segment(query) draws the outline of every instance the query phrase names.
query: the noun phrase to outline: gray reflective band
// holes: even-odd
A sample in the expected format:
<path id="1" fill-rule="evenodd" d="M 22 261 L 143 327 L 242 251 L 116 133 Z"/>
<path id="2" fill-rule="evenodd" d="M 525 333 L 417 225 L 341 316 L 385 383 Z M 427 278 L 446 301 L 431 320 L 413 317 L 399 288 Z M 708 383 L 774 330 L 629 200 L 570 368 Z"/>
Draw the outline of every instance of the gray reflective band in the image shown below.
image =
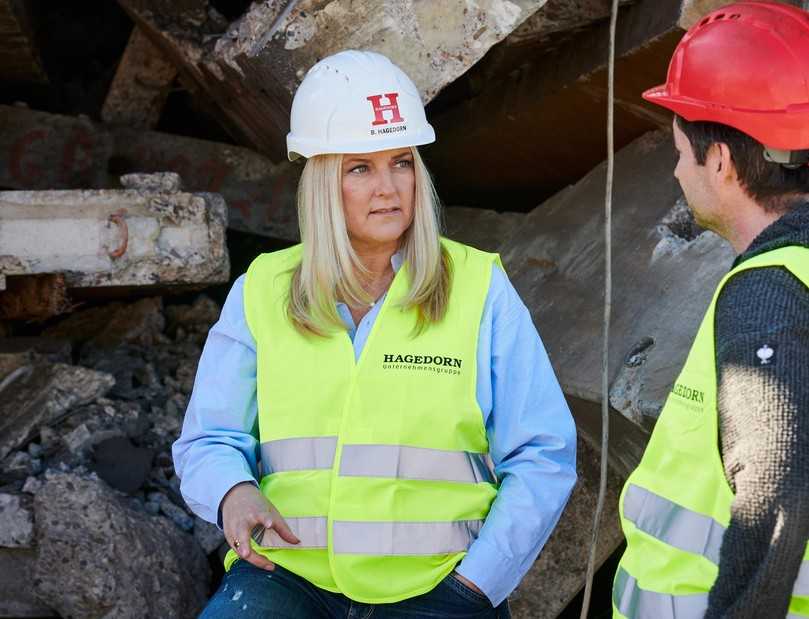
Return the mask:
<path id="1" fill-rule="evenodd" d="M 315 437 L 282 439 L 261 443 L 261 456 L 264 475 L 278 472 L 308 470 L 328 469 L 332 468 L 337 444 L 337 436 L 332 437 Z"/>
<path id="2" fill-rule="evenodd" d="M 703 556 L 716 565 L 719 561 L 719 553 L 725 528 L 711 517 L 686 509 L 669 500 L 636 485 L 630 483 L 624 498 L 624 517 L 630 521 L 641 531 L 677 549 Z"/>
<path id="3" fill-rule="evenodd" d="M 722 540 L 726 528 L 711 517 L 692 511 L 637 485 L 630 484 L 624 497 L 623 515 L 641 531 L 677 549 L 700 555 L 718 565 Z M 804 560 L 794 585 L 792 595 L 801 596 L 809 596 L 809 561 Z"/>
<path id="4" fill-rule="evenodd" d="M 283 540 L 274 529 L 260 529 L 258 534 L 253 537 L 261 546 L 272 548 L 307 549 L 328 548 L 327 519 L 324 517 L 300 517 L 298 518 L 285 518 L 286 523 L 299 540 L 301 544 L 291 544 Z"/>
<path id="5" fill-rule="evenodd" d="M 343 476 L 384 477 L 402 479 L 445 481 L 468 483 L 476 483 L 481 482 L 496 483 L 495 477 L 492 471 L 491 461 L 487 454 L 395 445 L 353 445 L 343 445 L 339 474 Z"/>
<path id="6" fill-rule="evenodd" d="M 809 596 L 809 560 L 804 559 L 795 582 L 792 595 L 799 596 Z"/>
<path id="7" fill-rule="evenodd" d="M 623 569 L 619 567 L 615 580 L 613 591 L 613 603 L 619 612 L 630 619 L 695 619 L 703 617 L 708 607 L 708 594 L 683 595 L 678 596 L 641 589 L 638 585 L 636 579 Z"/>
<path id="8" fill-rule="evenodd" d="M 483 523 L 482 519 L 445 522 L 374 522 L 334 521 L 333 526 L 333 550 L 335 554 L 393 555 L 432 555 L 447 554 L 465 551 L 476 538 Z"/>

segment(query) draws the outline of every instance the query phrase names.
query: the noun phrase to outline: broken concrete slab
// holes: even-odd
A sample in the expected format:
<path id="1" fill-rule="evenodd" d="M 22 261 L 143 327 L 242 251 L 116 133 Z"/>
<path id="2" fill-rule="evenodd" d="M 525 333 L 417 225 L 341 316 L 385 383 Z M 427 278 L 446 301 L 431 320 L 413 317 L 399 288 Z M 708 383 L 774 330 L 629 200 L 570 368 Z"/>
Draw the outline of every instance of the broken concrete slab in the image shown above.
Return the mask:
<path id="1" fill-rule="evenodd" d="M 177 75 L 176 69 L 149 40 L 139 28 L 134 28 L 125 51 L 118 66 L 101 112 L 101 118 L 105 123 L 125 125 L 132 128 L 153 129 L 158 123 L 172 83 Z"/>
<path id="2" fill-rule="evenodd" d="M 439 139 L 424 154 L 443 192 L 464 205 L 524 212 L 568 185 L 576 182 L 606 157 L 605 123 L 607 102 L 606 62 L 610 29 L 603 1 L 587 0 L 573 3 L 566 0 L 551 0 L 530 19 L 540 28 L 543 14 L 550 16 L 545 25 L 554 30 L 555 19 L 567 28 L 578 21 L 586 27 L 542 37 L 540 29 L 522 40 L 499 45 L 433 103 L 431 119 Z M 684 30 L 679 27 L 681 0 L 641 0 L 621 6 L 616 32 L 615 145 L 619 149 L 644 133 L 670 123 L 671 114 L 641 100 L 641 92 L 664 81 L 669 59 Z M 530 28 L 531 20 L 522 27 Z"/>
<path id="3" fill-rule="evenodd" d="M 306 72 L 319 59 L 342 49 L 368 49 L 386 54 L 412 77 L 426 102 L 476 62 L 494 45 L 503 39 L 542 6 L 547 0 L 455 0 L 441 3 L 358 0 L 304 0 L 293 3 L 278 1 L 255 3 L 218 38 L 206 42 L 205 32 L 211 30 L 208 3 L 204 0 L 169 6 L 162 0 L 118 0 L 122 7 L 209 100 L 218 110 L 217 116 L 238 140 L 279 161 L 285 158 L 284 139 L 287 131 L 292 95 Z M 196 27 L 189 31 L 188 24 L 196 21 Z"/>
<path id="4" fill-rule="evenodd" d="M 31 497 L 27 495 L 2 492 L 0 496 L 0 547 L 7 548 L 31 548 L 34 541 L 33 516 L 33 507 Z"/>
<path id="5" fill-rule="evenodd" d="M 663 225 L 683 194 L 672 172 L 677 161 L 669 132 L 653 132 L 640 138 L 616 154 L 613 202 L 613 303 L 610 348 L 610 404 L 636 424 L 648 431 L 655 421 L 686 356 L 715 286 L 732 263 L 733 253 L 729 245 L 711 232 L 702 232 L 692 239 L 682 239 L 674 251 L 655 251 L 662 243 L 672 247 L 667 237 L 675 232 Z M 603 163 L 578 182 L 527 214 L 503 258 L 513 282 L 533 316 L 565 393 L 594 403 L 601 400 L 601 349 L 603 290 L 603 210 L 605 167 Z"/>
<path id="6" fill-rule="evenodd" d="M 224 201 L 217 194 L 165 193 L 149 193 L 133 190 L 78 190 L 74 191 L 18 191 L 0 192 L 0 266 L 7 277 L 19 275 L 63 274 L 66 288 L 125 286 L 163 286 L 220 283 L 228 280 L 229 265 L 225 242 L 226 210 Z"/>
<path id="7" fill-rule="evenodd" d="M 34 589 L 38 599 L 45 600 L 62 616 L 95 618 L 106 617 L 193 617 L 200 611 L 208 595 L 210 572 L 205 555 L 190 535 L 180 531 L 166 519 L 131 510 L 124 500 L 93 475 L 51 472 L 45 474 L 45 482 L 35 497 L 34 504 L 37 539 L 39 549 L 35 568 Z"/>
<path id="8" fill-rule="evenodd" d="M 0 460 L 4 459 L 11 451 L 25 445 L 39 428 L 54 423 L 73 408 L 92 401 L 108 392 L 114 384 L 114 378 L 108 374 L 78 366 L 37 362 L 30 365 L 22 366 L 13 371 L 0 382 Z"/>
<path id="9" fill-rule="evenodd" d="M 553 619 L 563 611 L 583 587 L 592 533 L 593 519 L 597 501 L 600 472 L 599 467 L 600 449 L 580 437 L 577 444 L 577 469 L 579 479 L 560 521 L 536 561 L 510 599 L 511 615 L 516 619 Z M 625 478 L 610 470 L 604 510 L 600 527 L 596 558 L 597 568 L 624 542 L 618 512 L 618 500 Z"/>
<path id="10" fill-rule="evenodd" d="M 0 187 L 30 190 L 89 188 L 112 189 L 120 187 L 119 175 L 138 172 L 143 173 L 175 172 L 181 176 L 186 191 L 220 193 L 229 207 L 228 225 L 236 229 L 287 240 L 299 239 L 295 194 L 301 167 L 288 163 L 274 164 L 266 157 L 246 148 L 156 132 L 95 124 L 86 118 L 77 118 L 0 105 Z"/>

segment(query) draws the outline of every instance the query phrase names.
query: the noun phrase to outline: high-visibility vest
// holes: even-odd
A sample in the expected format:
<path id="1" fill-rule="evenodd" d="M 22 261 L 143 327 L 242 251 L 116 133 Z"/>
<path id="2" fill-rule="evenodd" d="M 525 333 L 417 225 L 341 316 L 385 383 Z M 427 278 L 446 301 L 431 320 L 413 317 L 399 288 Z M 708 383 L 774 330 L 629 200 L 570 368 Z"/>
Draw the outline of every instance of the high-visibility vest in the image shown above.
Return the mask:
<path id="1" fill-rule="evenodd" d="M 717 576 L 721 543 L 729 521 L 734 495 L 726 479 L 719 449 L 714 323 L 716 301 L 722 288 L 730 277 L 750 269 L 776 266 L 786 268 L 809 287 L 809 248 L 789 246 L 758 255 L 733 268 L 719 284 L 698 332 L 684 367 L 667 399 L 638 468 L 628 478 L 620 498 L 621 523 L 627 542 L 627 548 L 618 566 L 613 589 L 613 617 L 633 619 L 683 619 L 702 618 L 707 608 L 708 594 Z M 789 617 L 809 617 L 809 551 L 807 547 L 800 572 L 795 582 L 789 607 Z M 759 375 L 767 373 L 770 355 L 779 355 L 762 340 L 758 356 L 760 360 Z"/>
<path id="2" fill-rule="evenodd" d="M 300 334 L 291 324 L 286 312 L 292 272 L 301 260 L 301 245 L 258 257 L 248 269 L 244 289 L 245 318 L 257 344 L 257 401 L 262 470 L 260 489 L 284 517 L 302 544 L 292 547 L 270 531 L 273 548 L 252 547 L 272 561 L 325 589 L 364 603 L 390 603 L 428 592 L 450 573 L 477 536 L 497 492 L 481 410 L 476 397 L 478 332 L 493 266 L 500 258 L 451 241 L 441 240 L 452 261 L 452 284 L 445 319 L 414 336 L 417 313 L 400 306 L 410 286 L 407 264 L 397 271 L 359 359 L 355 360 L 354 346 L 345 330 L 326 337 Z M 227 568 L 237 557 L 231 552 L 226 560 Z"/>

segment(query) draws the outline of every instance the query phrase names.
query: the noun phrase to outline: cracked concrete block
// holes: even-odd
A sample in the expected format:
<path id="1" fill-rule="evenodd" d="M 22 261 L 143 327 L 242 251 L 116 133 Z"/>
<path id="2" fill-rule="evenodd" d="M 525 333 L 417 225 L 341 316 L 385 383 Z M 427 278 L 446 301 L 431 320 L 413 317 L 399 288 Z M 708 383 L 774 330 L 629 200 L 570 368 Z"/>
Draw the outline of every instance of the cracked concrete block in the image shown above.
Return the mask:
<path id="1" fill-rule="evenodd" d="M 67 288 L 122 286 L 158 286 L 219 283 L 228 280 L 229 265 L 225 242 L 226 208 L 223 199 L 215 194 L 167 193 L 148 193 L 135 190 L 77 190 L 73 191 L 0 191 L 0 267 L 6 276 L 49 274 L 63 274 Z"/>
<path id="2" fill-rule="evenodd" d="M 182 532 L 166 519 L 131 510 L 123 498 L 94 476 L 53 472 L 45 474 L 45 482 L 33 501 L 39 550 L 34 571 L 33 589 L 39 599 L 45 600 L 62 616 L 94 618 L 176 617 L 183 618 L 196 616 L 207 599 L 210 573 L 206 557 L 190 535 Z"/>

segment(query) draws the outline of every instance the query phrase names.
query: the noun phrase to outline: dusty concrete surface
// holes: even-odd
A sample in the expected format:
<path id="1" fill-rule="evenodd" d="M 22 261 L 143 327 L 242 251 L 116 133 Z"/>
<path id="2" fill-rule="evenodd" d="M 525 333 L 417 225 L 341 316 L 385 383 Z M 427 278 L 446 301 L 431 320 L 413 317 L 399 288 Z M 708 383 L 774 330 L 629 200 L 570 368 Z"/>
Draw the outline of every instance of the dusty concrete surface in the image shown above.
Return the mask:
<path id="1" fill-rule="evenodd" d="M 193 194 L 174 191 L 159 193 L 132 189 L 123 191 L 103 190 L 0 192 L 0 266 L 6 276 L 46 274 L 64 274 L 67 288 L 118 286 L 199 284 L 225 282 L 229 273 L 229 261 L 225 246 L 226 208 L 223 199 L 215 194 Z"/>

